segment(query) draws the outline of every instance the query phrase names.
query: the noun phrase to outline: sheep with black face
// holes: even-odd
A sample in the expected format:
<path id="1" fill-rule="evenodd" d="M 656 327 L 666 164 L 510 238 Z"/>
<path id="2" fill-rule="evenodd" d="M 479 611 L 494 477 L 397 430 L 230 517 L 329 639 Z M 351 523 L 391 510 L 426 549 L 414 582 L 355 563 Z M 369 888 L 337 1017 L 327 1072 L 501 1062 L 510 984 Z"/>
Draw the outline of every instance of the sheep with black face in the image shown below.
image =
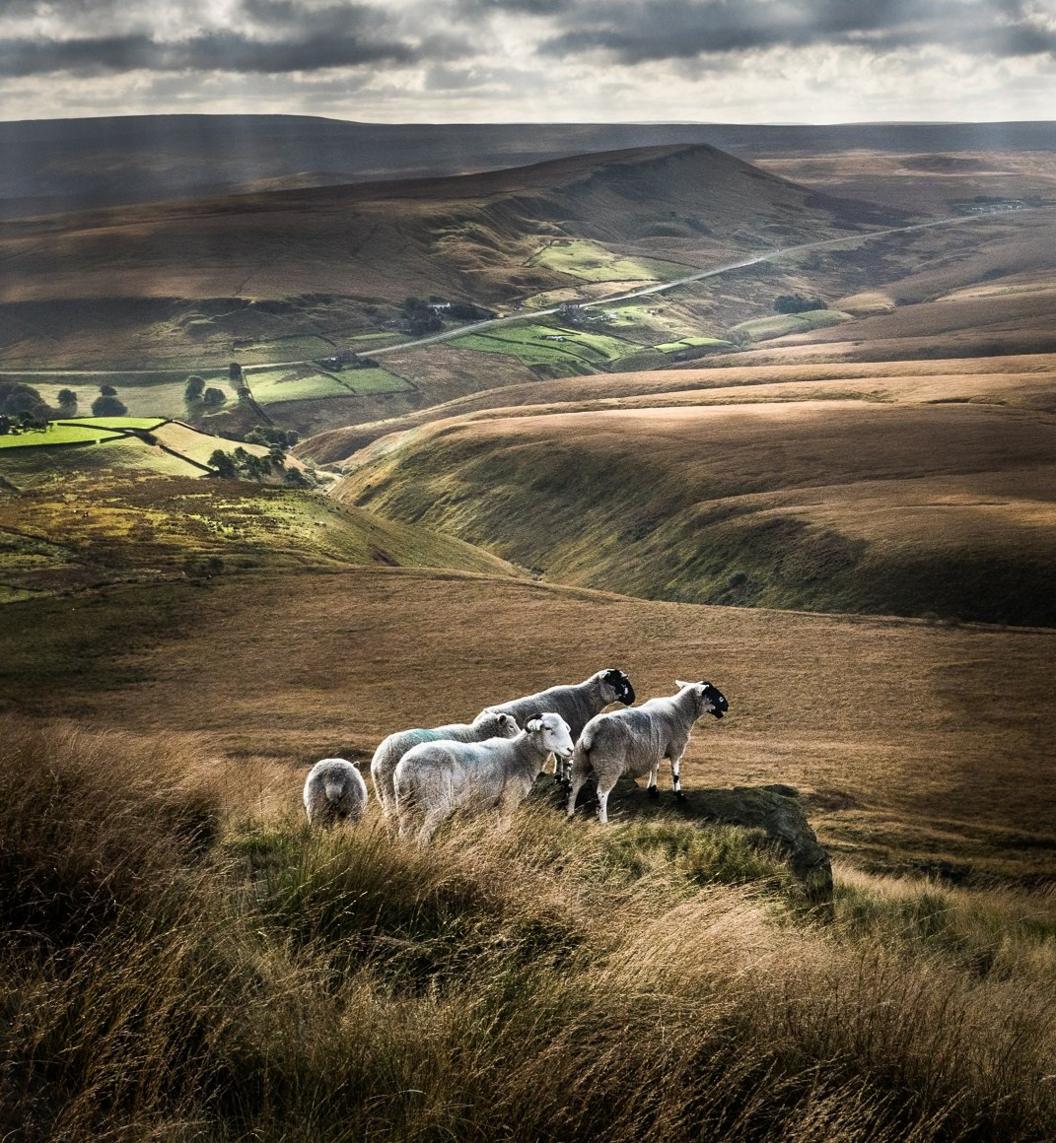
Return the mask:
<path id="1" fill-rule="evenodd" d="M 649 796 L 658 796 L 657 779 L 659 766 L 665 757 L 670 762 L 673 788 L 676 797 L 681 797 L 680 766 L 694 723 L 708 713 L 721 720 L 730 708 L 726 697 L 708 681 L 690 682 L 676 680 L 679 691 L 673 696 L 652 699 L 635 708 L 598 715 L 587 723 L 578 741 L 572 758 L 571 784 L 567 806 L 568 816 L 573 816 L 578 792 L 590 777 L 596 779 L 600 822 L 607 822 L 607 805 L 609 794 L 621 776 L 628 774 L 636 778 L 648 775 Z"/>
<path id="2" fill-rule="evenodd" d="M 395 770 L 396 804 L 401 836 L 407 836 L 417 826 L 418 844 L 425 844 L 439 825 L 458 810 L 496 811 L 506 819 L 529 793 L 549 754 L 567 758 L 575 747 L 565 719 L 550 711 L 528 721 L 525 729 L 512 739 L 493 738 L 483 742 L 438 742 L 419 744 L 403 756 Z"/>
<path id="3" fill-rule="evenodd" d="M 563 718 L 574 741 L 578 739 L 588 721 L 611 704 L 618 702 L 628 706 L 635 701 L 635 692 L 628 676 L 619 669 L 609 668 L 598 671 L 579 684 L 554 686 L 545 691 L 490 706 L 490 710 L 511 715 L 522 727 L 545 712 L 555 712 Z M 567 779 L 566 761 L 555 755 L 554 774 L 556 780 L 563 781 Z"/>

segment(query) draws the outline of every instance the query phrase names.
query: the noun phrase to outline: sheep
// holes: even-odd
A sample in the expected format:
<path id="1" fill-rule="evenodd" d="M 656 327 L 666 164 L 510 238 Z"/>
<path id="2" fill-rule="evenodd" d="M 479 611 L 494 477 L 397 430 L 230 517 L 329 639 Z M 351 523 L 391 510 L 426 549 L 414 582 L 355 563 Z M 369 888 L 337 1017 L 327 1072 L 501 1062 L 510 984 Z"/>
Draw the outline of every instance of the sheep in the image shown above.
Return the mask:
<path id="1" fill-rule="evenodd" d="M 591 774 L 596 778 L 600 823 L 607 823 L 607 804 L 609 793 L 623 774 L 639 777 L 648 773 L 648 794 L 658 798 L 657 779 L 659 765 L 664 757 L 670 760 L 673 790 L 677 798 L 683 798 L 680 782 L 680 765 L 694 722 L 709 712 L 718 720 L 729 710 L 727 699 L 709 682 L 675 681 L 680 690 L 674 696 L 651 699 L 635 709 L 620 710 L 597 716 L 588 723 L 579 739 L 573 756 L 567 815 L 573 817 L 578 793 Z"/>
<path id="2" fill-rule="evenodd" d="M 391 818 L 395 812 L 394 772 L 401 758 L 413 747 L 423 743 L 442 741 L 476 742 L 495 737 L 511 738 L 519 733 L 520 727 L 513 716 L 487 709 L 478 714 L 472 723 L 451 724 L 430 729 L 410 729 L 391 734 L 380 743 L 374 754 L 370 769 L 375 792 L 386 817 Z"/>
<path id="3" fill-rule="evenodd" d="M 417 745 L 405 754 L 397 765 L 395 775 L 396 801 L 401 836 L 408 837 L 417 818 L 422 819 L 417 842 L 423 846 L 442 822 L 460 809 L 498 809 L 501 818 L 507 818 L 527 795 L 550 753 L 567 758 L 575 747 L 566 721 L 556 713 L 546 712 L 528 722 L 524 730 L 512 739 L 494 738 L 478 743 L 446 741 Z"/>
<path id="4" fill-rule="evenodd" d="M 311 769 L 304 784 L 303 801 L 309 824 L 329 828 L 339 819 L 355 825 L 362 817 L 368 798 L 367 786 L 358 769 L 358 765 L 339 758 L 328 758 L 318 761 Z"/>
<path id="5" fill-rule="evenodd" d="M 578 739 L 588 721 L 615 701 L 630 706 L 635 700 L 635 692 L 627 675 L 615 668 L 600 670 L 580 684 L 556 686 L 539 693 L 493 705 L 489 709 L 510 714 L 523 726 L 546 711 L 558 713 L 568 725 L 573 740 Z M 555 757 L 554 768 L 554 781 L 567 782 L 565 762 Z"/>

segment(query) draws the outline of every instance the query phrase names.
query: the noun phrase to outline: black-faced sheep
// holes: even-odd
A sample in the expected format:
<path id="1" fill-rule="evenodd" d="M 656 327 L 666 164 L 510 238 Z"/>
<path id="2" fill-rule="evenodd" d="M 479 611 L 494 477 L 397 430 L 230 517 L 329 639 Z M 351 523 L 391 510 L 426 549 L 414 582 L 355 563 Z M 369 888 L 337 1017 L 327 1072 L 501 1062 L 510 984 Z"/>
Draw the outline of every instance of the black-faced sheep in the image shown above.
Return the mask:
<path id="1" fill-rule="evenodd" d="M 573 753 L 567 814 L 573 816 L 578 792 L 591 776 L 596 779 L 600 822 L 606 823 L 608 795 L 622 775 L 627 774 L 637 778 L 648 774 L 649 795 L 657 796 L 657 778 L 659 766 L 664 758 L 670 760 L 673 792 L 681 798 L 680 765 L 694 723 L 707 713 L 720 720 L 728 710 L 728 701 L 710 682 L 687 682 L 676 680 L 679 690 L 674 696 L 652 699 L 635 708 L 599 715 L 587 723 Z"/>
<path id="2" fill-rule="evenodd" d="M 512 715 L 521 726 L 545 712 L 557 713 L 563 718 L 574 741 L 578 739 L 588 721 L 610 704 L 617 702 L 629 705 L 635 701 L 635 692 L 627 675 L 615 668 L 600 670 L 580 684 L 555 686 L 539 693 L 493 705 L 488 709 Z M 567 778 L 565 761 L 555 756 L 554 775 L 559 782 Z"/>

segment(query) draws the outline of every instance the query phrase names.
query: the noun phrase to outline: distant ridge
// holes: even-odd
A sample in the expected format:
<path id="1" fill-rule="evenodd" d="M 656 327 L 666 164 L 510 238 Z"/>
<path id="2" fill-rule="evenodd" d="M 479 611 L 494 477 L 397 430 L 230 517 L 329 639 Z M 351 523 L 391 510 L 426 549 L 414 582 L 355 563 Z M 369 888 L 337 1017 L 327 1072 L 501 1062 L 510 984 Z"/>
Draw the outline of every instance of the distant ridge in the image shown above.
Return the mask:
<path id="1" fill-rule="evenodd" d="M 613 124 L 374 124 L 296 115 L 161 115 L 0 122 L 0 216 L 15 217 L 80 208 L 257 190 L 263 182 L 275 189 L 286 179 L 299 186 L 453 175 L 523 165 L 574 154 L 676 144 L 709 144 L 750 159 L 806 152 L 824 154 L 865 148 L 893 152 L 926 152 L 968 150 L 1056 151 L 1056 124 L 1049 121 L 969 124 L 852 124 L 809 126 L 665 123 Z"/>

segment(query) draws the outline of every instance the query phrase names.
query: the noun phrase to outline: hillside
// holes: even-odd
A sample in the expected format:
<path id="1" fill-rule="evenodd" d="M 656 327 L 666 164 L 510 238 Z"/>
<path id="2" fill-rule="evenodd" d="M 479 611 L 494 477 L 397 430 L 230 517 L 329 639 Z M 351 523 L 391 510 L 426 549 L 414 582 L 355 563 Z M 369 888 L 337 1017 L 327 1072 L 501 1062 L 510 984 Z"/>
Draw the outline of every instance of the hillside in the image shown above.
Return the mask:
<path id="1" fill-rule="evenodd" d="M 229 193 L 253 188 L 253 184 L 316 185 L 457 174 L 523 165 L 573 154 L 672 144 L 710 144 L 749 159 L 792 163 L 798 174 L 829 180 L 863 176 L 862 154 L 917 156 L 944 152 L 1041 154 L 1056 151 L 1056 128 L 1050 123 L 845 124 L 801 126 L 682 123 L 656 124 L 372 124 L 294 115 L 222 115 L 218 114 L 84 118 L 0 123 L 0 152 L 9 158 L 0 171 L 0 218 L 84 208 Z M 882 173 L 889 178 L 898 167 L 890 164 Z M 853 156 L 850 167 L 838 161 Z"/>
<path id="2" fill-rule="evenodd" d="M 720 369 L 695 374 L 696 388 L 676 389 L 681 373 L 647 377 L 621 380 L 625 396 L 601 396 L 592 381 L 554 383 L 555 403 L 469 413 L 383 437 L 351 457 L 338 496 L 390 516 L 446 530 L 560 582 L 591 585 L 649 598 L 816 610 L 888 613 L 1031 625 L 1056 623 L 1046 585 L 1054 557 L 1056 427 L 1051 419 L 1052 360 L 1046 357 L 1021 370 L 915 373 L 912 366 L 866 370 L 857 378 L 835 367 L 812 381 L 775 382 L 770 370 L 742 371 L 723 389 Z"/>
<path id="3" fill-rule="evenodd" d="M 456 539 L 438 535 L 425 528 L 381 519 L 365 511 L 341 505 L 313 492 L 229 481 L 201 482 L 178 472 L 83 469 L 66 471 L 62 478 L 13 496 L 0 485 L 0 604 L 96 591 L 112 585 L 169 582 L 204 585 L 220 576 L 345 569 L 351 565 L 394 567 L 442 567 L 502 576 L 514 572 L 505 562 Z"/>
<path id="4" fill-rule="evenodd" d="M 326 355 L 338 339 L 382 329 L 409 293 L 506 305 L 525 295 L 582 283 L 584 261 L 591 281 L 645 282 L 671 278 L 739 254 L 846 234 L 904 217 L 861 202 L 827 197 L 759 170 L 714 148 L 702 145 L 657 147 L 564 159 L 523 168 L 458 178 L 274 192 L 171 204 L 133 206 L 0 224 L 0 257 L 6 262 L 0 297 L 3 331 L 0 360 L 7 368 L 49 366 L 136 368 L 147 364 L 195 367 L 237 355 L 250 362 Z M 573 264 L 551 257 L 550 245 L 568 241 L 588 244 L 572 250 Z"/>

